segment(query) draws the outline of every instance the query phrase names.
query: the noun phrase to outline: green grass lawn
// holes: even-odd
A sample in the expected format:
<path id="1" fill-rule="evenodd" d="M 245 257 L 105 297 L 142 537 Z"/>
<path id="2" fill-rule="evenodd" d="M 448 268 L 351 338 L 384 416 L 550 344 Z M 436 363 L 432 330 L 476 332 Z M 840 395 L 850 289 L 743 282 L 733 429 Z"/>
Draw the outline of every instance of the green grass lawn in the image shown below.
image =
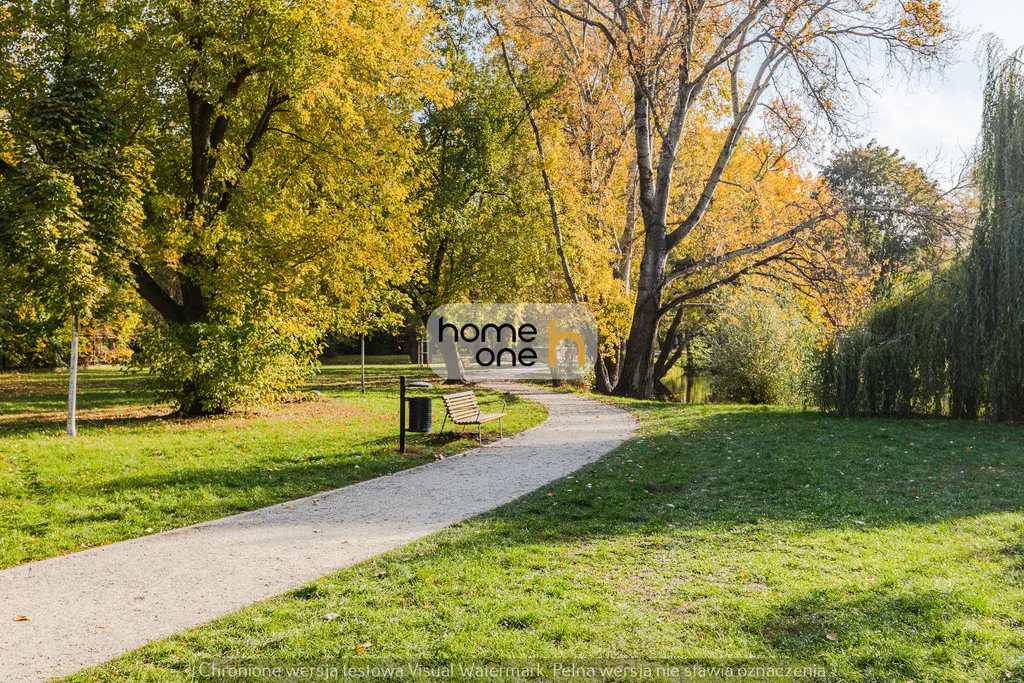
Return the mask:
<path id="1" fill-rule="evenodd" d="M 784 663 L 824 668 L 830 681 L 1024 681 L 1024 436 L 1022 428 L 935 420 L 846 420 L 776 408 L 627 403 L 642 418 L 643 434 L 588 468 L 512 504 L 283 596 L 150 646 L 71 679 L 77 681 L 188 681 L 202 661 L 336 666 L 343 662 L 414 658 L 425 664 L 565 659 L 639 659 L 724 665 Z"/>
<path id="2" fill-rule="evenodd" d="M 434 402 L 435 435 L 411 435 L 405 457 L 397 453 L 397 376 L 405 371 L 412 378 L 438 380 L 409 365 L 383 364 L 368 367 L 368 392 L 360 394 L 358 366 L 326 366 L 309 386 L 323 396 L 277 406 L 254 413 L 185 420 L 170 417 L 171 406 L 157 404 L 140 388 L 140 379 L 113 369 L 86 370 L 80 374 L 79 437 L 73 440 L 63 435 L 66 376 L 55 372 L 0 373 L 0 568 L 220 517 L 300 497 L 414 466 L 475 445 L 475 431 L 464 438 L 451 434 L 437 435 L 444 409 L 439 399 Z M 510 416 L 503 423 L 507 434 L 542 422 L 546 413 L 541 405 L 507 396 Z M 460 389 L 436 386 L 429 392 L 438 395 Z M 497 435 L 497 423 L 486 425 L 485 437 Z M 495 396 L 477 389 L 482 399 Z"/>

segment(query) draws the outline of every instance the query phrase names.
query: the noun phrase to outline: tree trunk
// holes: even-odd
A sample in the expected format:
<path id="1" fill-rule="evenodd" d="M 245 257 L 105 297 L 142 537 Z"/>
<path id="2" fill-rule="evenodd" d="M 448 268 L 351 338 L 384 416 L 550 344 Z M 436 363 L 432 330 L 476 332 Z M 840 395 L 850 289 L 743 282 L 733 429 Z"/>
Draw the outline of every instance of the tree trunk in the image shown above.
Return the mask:
<path id="1" fill-rule="evenodd" d="M 403 339 L 405 348 L 411 363 L 417 363 L 418 359 L 419 331 L 419 324 L 415 321 L 408 321 L 403 329 Z"/>
<path id="2" fill-rule="evenodd" d="M 669 134 L 670 138 L 662 141 L 662 150 L 658 165 L 658 174 L 654 175 L 650 102 L 645 93 L 651 79 L 638 72 L 634 89 L 634 129 L 636 145 L 638 184 L 638 200 L 644 231 L 644 248 L 637 285 L 637 295 L 631 327 L 628 337 L 619 380 L 614 393 L 619 396 L 647 399 L 653 398 L 655 383 L 653 357 L 661 313 L 660 309 L 665 280 L 665 268 L 668 250 L 666 221 L 672 165 L 680 131 L 674 122 Z"/>
<path id="3" fill-rule="evenodd" d="M 663 240 L 647 239 L 637 289 L 637 298 L 619 380 L 614 393 L 619 396 L 647 399 L 653 398 L 655 382 L 653 357 L 661 314 L 660 308 L 664 282 L 665 256 Z"/>
<path id="4" fill-rule="evenodd" d="M 595 387 L 598 393 L 609 395 L 613 389 L 613 385 L 609 376 L 605 359 L 599 354 L 595 364 Z"/>
<path id="5" fill-rule="evenodd" d="M 360 354 L 361 362 L 360 385 L 361 392 L 365 394 L 365 369 L 366 365 L 365 348 L 365 334 L 360 336 Z"/>
<path id="6" fill-rule="evenodd" d="M 68 402 L 67 419 L 67 434 L 72 437 L 77 437 L 76 411 L 77 395 L 77 381 L 79 342 L 78 333 L 78 319 L 77 315 L 72 315 L 71 320 L 72 333 L 69 363 Z"/>
<path id="7" fill-rule="evenodd" d="M 455 341 L 451 339 L 447 339 L 441 342 L 440 347 L 446 368 L 446 377 L 445 384 L 465 384 L 468 382 Z"/>
<path id="8" fill-rule="evenodd" d="M 696 379 L 696 371 L 694 358 L 692 348 L 692 339 L 687 341 L 686 350 L 686 356 L 687 358 L 685 370 L 686 387 L 685 388 L 685 403 L 690 406 L 693 403 L 694 391 L 694 386 Z"/>

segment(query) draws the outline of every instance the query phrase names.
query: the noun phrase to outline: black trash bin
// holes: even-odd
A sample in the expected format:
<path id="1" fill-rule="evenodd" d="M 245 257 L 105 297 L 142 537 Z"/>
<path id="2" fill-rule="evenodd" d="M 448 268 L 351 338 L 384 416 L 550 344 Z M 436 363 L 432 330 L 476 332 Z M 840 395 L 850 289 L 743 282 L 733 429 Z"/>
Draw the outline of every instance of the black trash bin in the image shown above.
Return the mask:
<path id="1" fill-rule="evenodd" d="M 429 434 L 432 428 L 432 399 L 429 397 L 412 397 L 407 399 L 409 404 L 409 420 L 408 431 Z"/>

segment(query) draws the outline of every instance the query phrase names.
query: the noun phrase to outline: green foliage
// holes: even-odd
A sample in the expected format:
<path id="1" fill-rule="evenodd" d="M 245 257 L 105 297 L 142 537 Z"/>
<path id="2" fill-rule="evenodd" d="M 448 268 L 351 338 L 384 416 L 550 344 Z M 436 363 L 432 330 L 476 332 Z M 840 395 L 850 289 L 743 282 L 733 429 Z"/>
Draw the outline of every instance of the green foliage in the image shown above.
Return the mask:
<path id="1" fill-rule="evenodd" d="M 963 287 L 963 268 L 950 269 L 925 285 L 901 287 L 867 314 L 865 322 L 855 329 L 837 334 L 821 348 L 817 361 L 816 393 L 820 406 L 844 415 L 909 415 L 914 413 L 949 414 L 951 394 L 962 403 L 965 399 L 961 391 L 952 392 L 954 379 L 948 357 L 951 350 L 950 340 L 958 326 L 956 300 Z"/>
<path id="2" fill-rule="evenodd" d="M 980 216 L 971 251 L 968 320 L 969 329 L 986 339 L 979 358 L 981 375 L 986 378 L 985 399 L 996 419 L 1024 421 L 1024 202 L 1024 65 L 1023 49 L 1001 61 L 995 61 L 991 67 L 987 89 L 978 172 L 981 195 Z"/>
<path id="3" fill-rule="evenodd" d="M 17 163 L 4 165 L 0 174 L 0 269 L 5 277 L 0 287 L 0 334 L 6 339 L 0 367 L 51 365 L 67 350 L 55 338 L 70 314 L 88 329 L 103 327 L 129 332 L 137 299 L 125 295 L 128 275 L 126 256 L 133 248 L 142 214 L 141 199 L 144 179 L 139 169 L 139 151 L 125 146 L 96 80 L 70 60 L 55 67 L 47 87 L 0 95 L 0 105 L 13 119 L 10 153 Z M 126 350 L 125 337 L 117 345 Z"/>
<path id="4" fill-rule="evenodd" d="M 17 282 L 57 314 L 78 313 L 88 309 L 96 298 L 99 286 L 93 271 L 97 258 L 97 246 L 89 237 L 87 224 L 82 215 L 83 208 L 78 188 L 72 176 L 50 166 L 40 164 L 30 166 L 0 184 L 0 256 L 12 281 Z"/>
<path id="5" fill-rule="evenodd" d="M 151 369 L 155 393 L 171 401 L 182 415 L 222 413 L 234 409 L 282 399 L 312 374 L 319 347 L 308 334 L 290 332 L 272 324 L 247 322 L 234 325 L 200 323 L 157 327 L 143 338 L 144 352 L 133 359 L 133 364 Z"/>
<path id="6" fill-rule="evenodd" d="M 752 290 L 747 289 L 730 302 L 728 309 L 721 316 L 711 337 L 706 362 L 711 375 L 712 389 L 717 399 L 758 404 L 798 404 L 803 400 L 806 357 L 812 334 L 809 323 L 791 314 L 792 308 L 783 305 L 770 295 L 759 295 Z"/>
<path id="7" fill-rule="evenodd" d="M 460 301 L 506 301 L 533 296 L 555 268 L 543 192 L 535 166 L 535 153 L 519 98 L 496 62 L 471 57 L 479 29 L 469 17 L 454 17 L 449 22 L 464 26 L 463 32 L 449 37 L 445 49 L 450 55 L 447 67 L 455 99 L 444 106 L 427 105 L 420 134 L 423 149 L 419 162 L 425 181 L 418 191 L 417 245 L 422 264 L 419 275 L 401 288 L 410 298 L 415 318 L 423 322 L 437 306 Z"/>
<path id="8" fill-rule="evenodd" d="M 822 171 L 822 175 L 848 208 L 849 233 L 864 249 L 868 257 L 866 265 L 874 277 L 873 292 L 876 297 L 883 296 L 904 277 L 917 273 L 937 269 L 942 260 L 944 224 L 948 223 L 952 207 L 935 182 L 917 165 L 907 160 L 896 151 L 872 141 L 867 146 L 838 153 Z"/>
<path id="9" fill-rule="evenodd" d="M 861 329 L 834 339 L 820 358 L 818 392 L 822 407 L 845 414 L 890 414 L 931 413 L 971 419 L 983 414 L 997 420 L 1024 421 L 1024 265 L 1024 171 L 1024 91 L 1020 52 L 1007 59 L 992 51 L 979 165 L 980 211 L 969 256 L 912 293 L 900 293 L 871 312 Z"/>
<path id="10" fill-rule="evenodd" d="M 56 357 L 55 339 L 65 320 L 49 315 L 39 301 L 19 287 L 14 287 L 16 282 L 7 269 L 0 267 L 0 370 L 52 366 Z"/>

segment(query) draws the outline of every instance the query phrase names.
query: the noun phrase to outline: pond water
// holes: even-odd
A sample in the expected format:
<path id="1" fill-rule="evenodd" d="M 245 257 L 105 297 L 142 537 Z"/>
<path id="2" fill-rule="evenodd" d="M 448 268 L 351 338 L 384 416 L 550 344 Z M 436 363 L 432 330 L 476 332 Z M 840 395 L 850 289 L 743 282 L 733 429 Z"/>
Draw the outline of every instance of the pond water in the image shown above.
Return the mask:
<path id="1" fill-rule="evenodd" d="M 687 379 L 682 368 L 677 366 L 671 369 L 662 381 L 665 386 L 671 391 L 678 402 L 685 400 L 687 385 Z M 692 397 L 692 403 L 706 403 L 710 401 L 711 391 L 709 379 L 706 375 L 697 374 L 694 378 Z"/>

